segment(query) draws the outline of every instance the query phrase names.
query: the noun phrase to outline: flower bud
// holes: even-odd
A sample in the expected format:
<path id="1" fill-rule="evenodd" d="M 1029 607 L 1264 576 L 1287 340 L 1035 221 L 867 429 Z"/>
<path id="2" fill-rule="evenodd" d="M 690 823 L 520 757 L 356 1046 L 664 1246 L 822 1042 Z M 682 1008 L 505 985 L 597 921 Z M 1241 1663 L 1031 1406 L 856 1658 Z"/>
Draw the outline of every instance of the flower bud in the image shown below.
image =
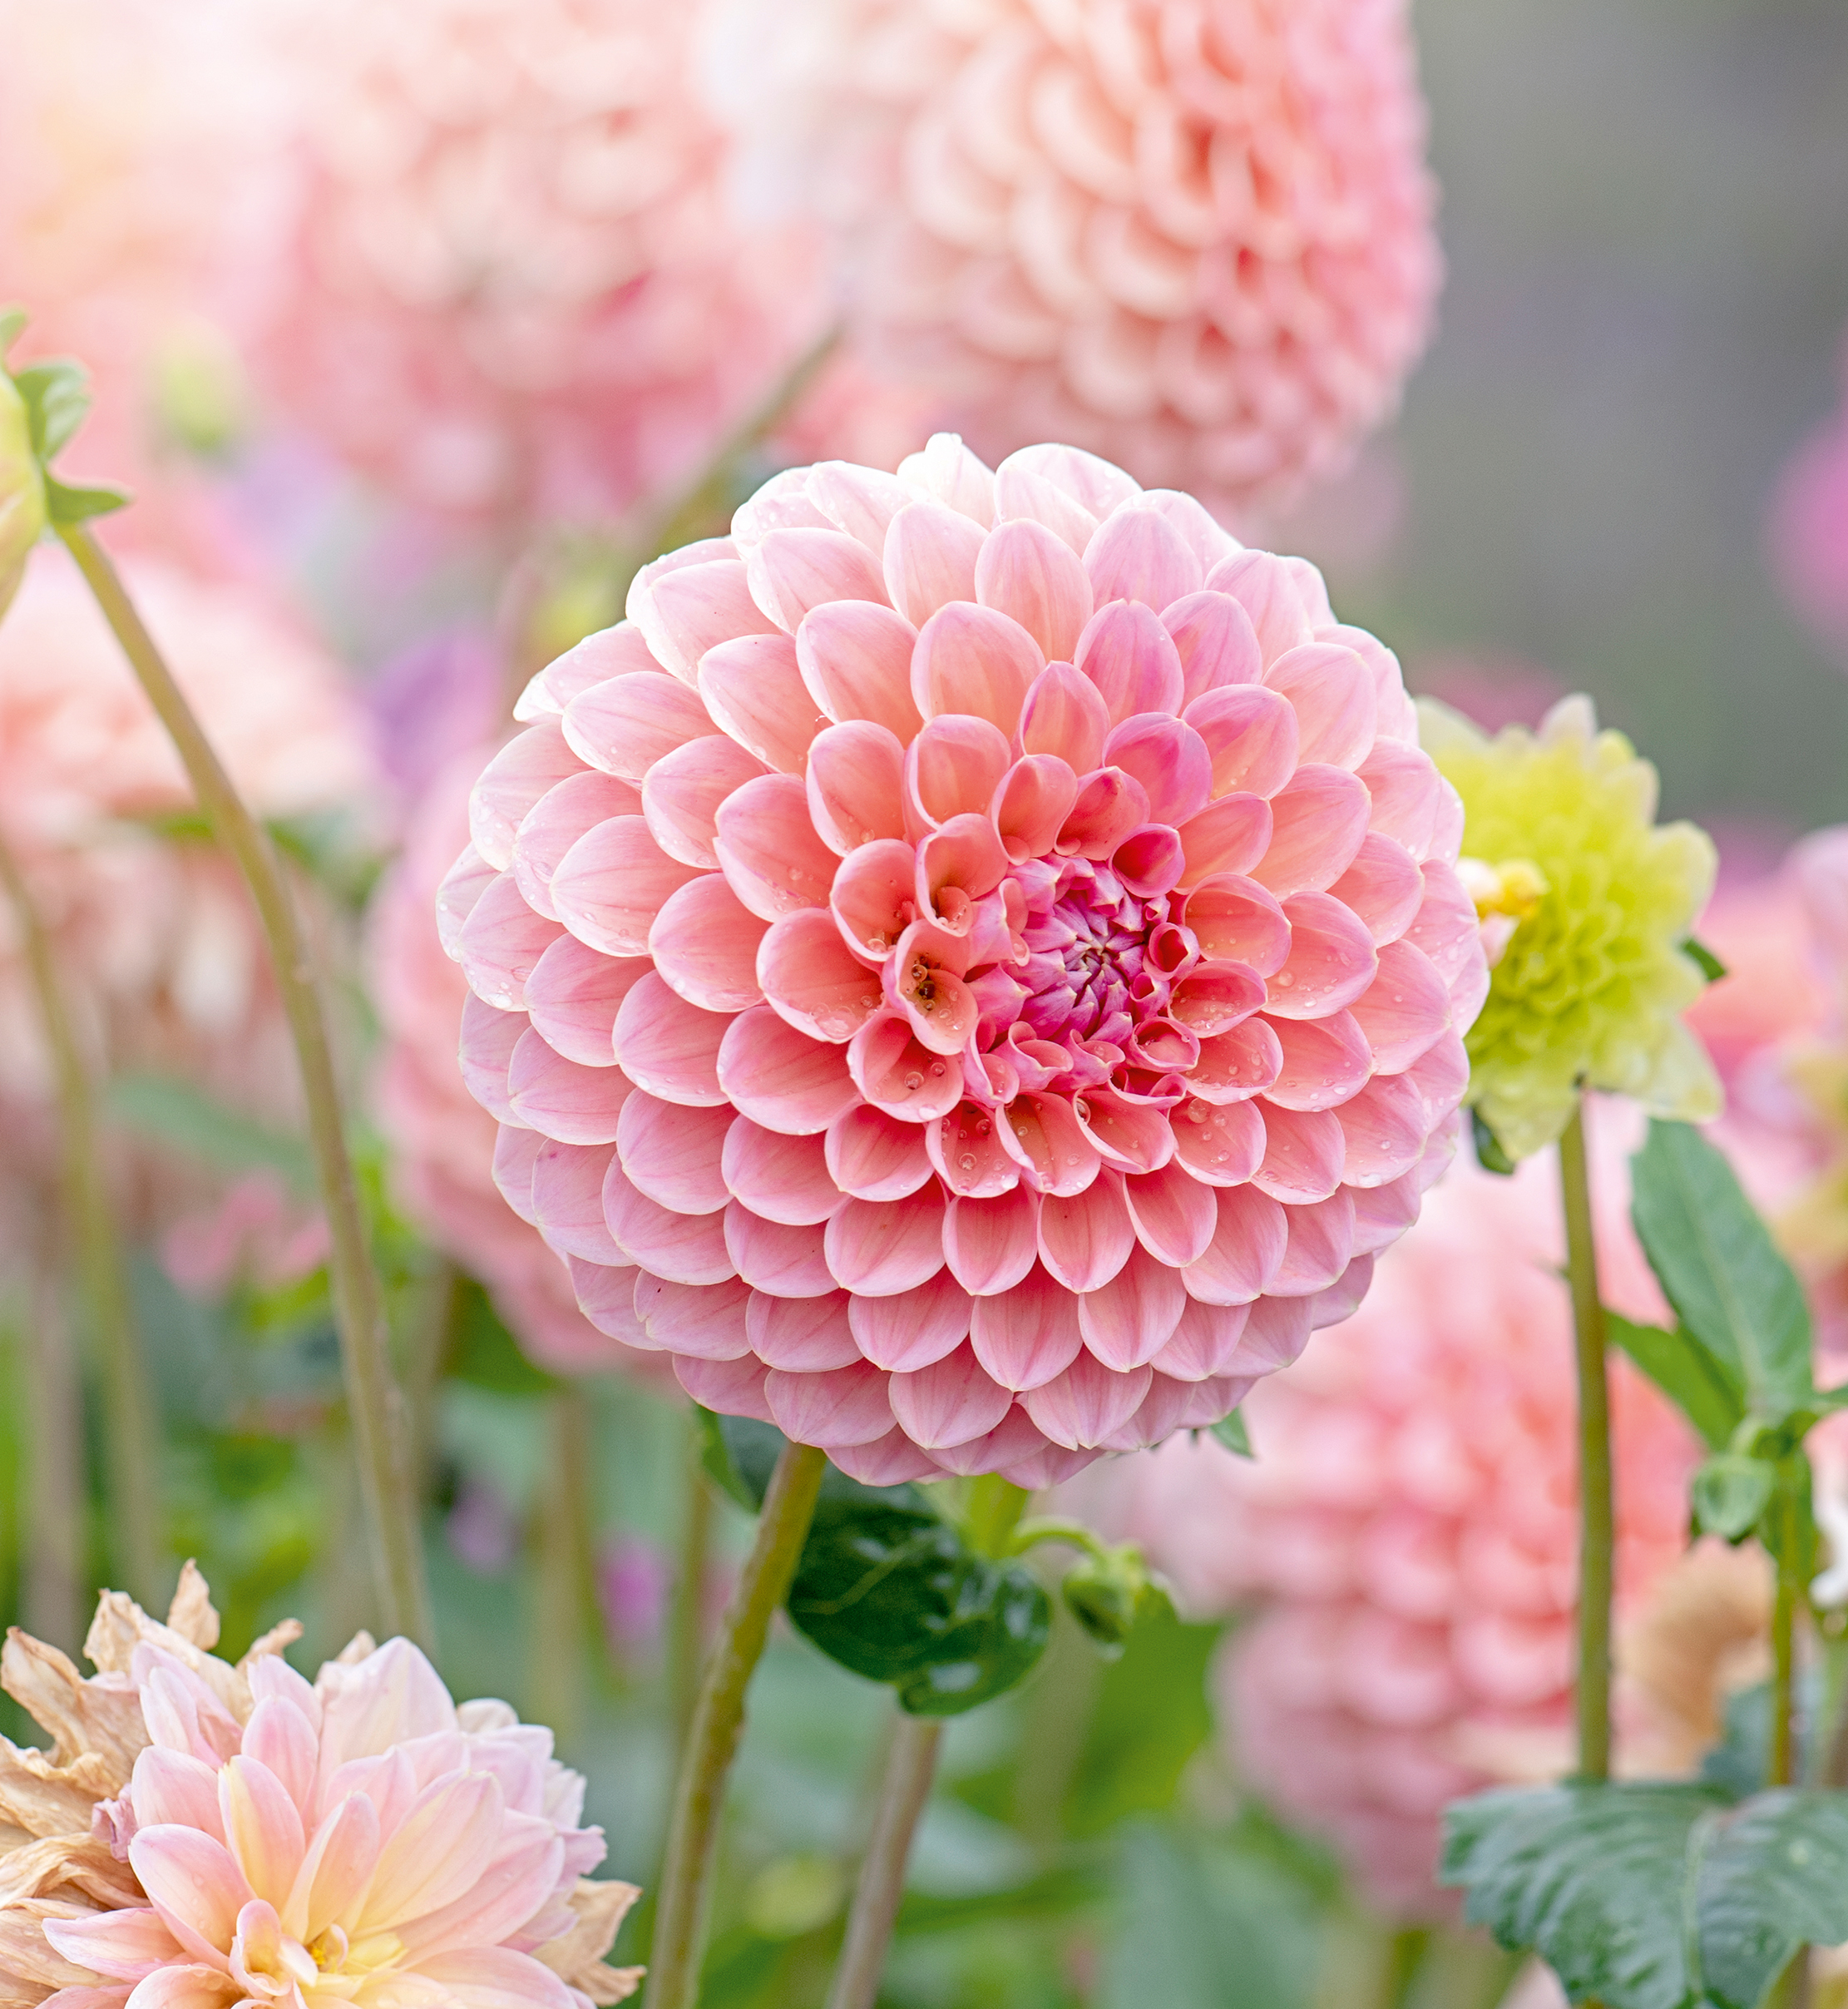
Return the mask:
<path id="1" fill-rule="evenodd" d="M 1164 1595 L 1153 1581 L 1139 1545 L 1129 1542 L 1083 1558 L 1065 1577 L 1061 1590 L 1067 1608 L 1093 1640 L 1111 1655 L 1121 1651 L 1137 1621 L 1150 1602 L 1160 1600 Z"/>
<path id="2" fill-rule="evenodd" d="M 30 552 L 44 531 L 46 515 L 43 481 L 33 449 L 28 414 L 24 400 L 3 365 L 0 365 L 0 615 L 4 613 L 21 581 Z"/>

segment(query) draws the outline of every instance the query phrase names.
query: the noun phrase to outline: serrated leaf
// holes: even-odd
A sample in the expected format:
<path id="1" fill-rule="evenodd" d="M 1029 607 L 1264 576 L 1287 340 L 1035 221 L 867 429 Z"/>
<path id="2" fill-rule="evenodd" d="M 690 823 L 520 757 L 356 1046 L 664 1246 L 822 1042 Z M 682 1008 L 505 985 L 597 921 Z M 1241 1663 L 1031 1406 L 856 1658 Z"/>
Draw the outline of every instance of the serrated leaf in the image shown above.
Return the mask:
<path id="1" fill-rule="evenodd" d="M 132 499 L 129 491 L 111 485 L 72 486 L 47 475 L 44 481 L 47 516 L 54 525 L 81 522 L 126 507 Z"/>
<path id="2" fill-rule="evenodd" d="M 1658 1280 L 1680 1320 L 1738 1380 L 1750 1413 L 1778 1422 L 1812 1399 L 1811 1319 L 1800 1284 L 1722 1155 L 1688 1125 L 1651 1120 L 1646 1146 L 1633 1159 L 1633 1218 Z"/>
<path id="3" fill-rule="evenodd" d="M 1638 1324 L 1606 1309 L 1607 1335 L 1682 1412 L 1712 1451 L 1724 1449 L 1744 1416 L 1743 1393 L 1734 1375 L 1683 1325 L 1672 1331 L 1656 1326 Z"/>
<path id="4" fill-rule="evenodd" d="M 1235 1408 L 1228 1415 L 1210 1426 L 1210 1434 L 1237 1456 L 1253 1461 L 1256 1456 L 1245 1421 L 1239 1409 Z"/>
<path id="5" fill-rule="evenodd" d="M 92 402 L 87 373 L 82 364 L 67 358 L 52 358 L 31 364 L 14 373 L 14 381 L 27 408 L 34 451 L 42 463 L 51 462 L 79 430 Z"/>
<path id="6" fill-rule="evenodd" d="M 1699 1958 L 1707 1998 L 1718 2009 L 1756 2009 L 1801 1944 L 1833 1945 L 1848 1938 L 1848 1794 L 1785 1789 L 1766 1793 L 1704 1823 L 1693 1839 L 1693 1912 L 1697 1922 Z"/>
<path id="7" fill-rule="evenodd" d="M 1775 1481 L 1771 1468 L 1763 1462 L 1743 1453 L 1722 1452 L 1706 1460 L 1694 1475 L 1691 1487 L 1693 1512 L 1702 1530 L 1734 1542 L 1742 1539 L 1756 1527 L 1771 1498 Z"/>
<path id="8" fill-rule="evenodd" d="M 1478 1162 L 1484 1170 L 1502 1176 L 1512 1175 L 1516 1169 L 1515 1162 L 1510 1157 L 1490 1126 L 1478 1110 L 1472 1108 L 1470 1113 L 1472 1143 Z"/>

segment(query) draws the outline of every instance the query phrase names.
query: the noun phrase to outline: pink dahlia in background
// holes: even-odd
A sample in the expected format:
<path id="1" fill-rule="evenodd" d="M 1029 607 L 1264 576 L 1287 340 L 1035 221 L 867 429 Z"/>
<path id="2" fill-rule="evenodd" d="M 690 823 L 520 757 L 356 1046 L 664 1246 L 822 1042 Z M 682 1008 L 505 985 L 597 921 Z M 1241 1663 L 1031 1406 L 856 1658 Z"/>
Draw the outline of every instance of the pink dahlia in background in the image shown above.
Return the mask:
<path id="1" fill-rule="evenodd" d="M 372 991 L 386 1037 L 373 1108 L 391 1147 L 396 1197 L 422 1232 L 486 1286 L 506 1325 L 535 1360 L 555 1372 L 571 1373 L 644 1364 L 640 1358 L 593 1326 L 578 1309 L 562 1254 L 548 1247 L 536 1224 L 510 1211 L 495 1186 L 497 1126 L 467 1092 L 455 1056 L 469 992 L 461 973 L 444 953 L 432 909 L 436 890 L 468 829 L 467 794 L 490 750 L 479 749 L 452 765 L 430 787 L 412 819 L 403 853 L 376 896 L 368 923 Z"/>
<path id="2" fill-rule="evenodd" d="M 1787 463 L 1773 497 L 1767 528 L 1771 562 L 1791 606 L 1822 641 L 1848 665 L 1848 343 L 1842 349 L 1842 400 L 1838 410 L 1811 434 Z"/>
<path id="3" fill-rule="evenodd" d="M 99 1672 L 87 1681 L 58 1650 L 14 1630 L 0 1663 L 7 1691 L 53 1736 L 51 1752 L 0 1748 L 0 1984 L 10 2005 L 121 2009 L 129 2002 L 216 2009 L 246 2003 L 457 2003 L 588 2009 L 632 1994 L 640 1974 L 603 1962 L 635 1888 L 587 1878 L 605 1853 L 601 1830 L 580 1826 L 586 1781 L 553 1759 L 551 1735 L 493 1700 L 455 1705 L 427 1659 L 403 1638 L 378 1648 L 362 1634 L 310 1684 L 281 1657 L 301 1630 L 292 1621 L 264 1637 L 235 1666 L 211 1654 L 220 1630 L 202 1580 L 189 1563 L 165 1626 L 119 1593 L 104 1593 L 84 1650 Z"/>
<path id="4" fill-rule="evenodd" d="M 1281 496 L 1343 465 L 1356 438 L 1389 414 L 1427 336 L 1440 275 L 1421 106 L 1403 0 L 1010 0 L 976 7 L 891 0 L 729 0 L 713 38 L 718 87 L 743 132 L 755 183 L 785 181 L 833 227 L 850 335 L 874 367 L 935 393 L 937 412 L 991 458 L 1039 438 L 1065 438 L 1119 461 L 1143 481 L 1188 488 L 1222 513 Z"/>
<path id="5" fill-rule="evenodd" d="M 1205 1438 L 1120 1468 L 1129 1529 L 1198 1614 L 1256 1606 L 1222 1665 L 1226 1720 L 1239 1773 L 1283 1811 L 1337 1842 L 1374 1902 L 1393 1912 L 1427 1916 L 1445 1903 L 1433 1886 L 1440 1811 L 1446 1801 L 1514 1773 L 1555 1775 L 1567 1766 L 1577 1541 L 1575 1396 L 1556 1180 L 1537 1159 L 1505 1180 L 1460 1165 L 1428 1201 L 1418 1232 L 1381 1263 L 1368 1301 L 1291 1372 L 1256 1389 L 1243 1409 L 1258 1457 L 1248 1463 Z M 1683 1547 L 1695 1442 L 1668 1403 L 1620 1359 L 1613 1364 L 1620 1610 L 1633 1606 Z M 1600 1152 L 1597 1182 L 1604 1294 L 1634 1318 L 1660 1318 L 1663 1309 L 1624 1219 L 1621 1157 Z"/>
<path id="6" fill-rule="evenodd" d="M 1368 634 L 1337 623 L 1313 567 L 1238 546 L 1196 502 L 1063 446 L 1023 449 L 993 472 L 943 434 L 892 476 L 837 462 L 779 474 L 736 513 L 732 536 L 671 552 L 637 575 L 622 625 L 589 638 L 536 677 L 519 707 L 529 726 L 491 763 L 473 792 L 471 843 L 437 896 L 443 938 L 469 979 L 462 1062 L 472 1091 L 501 1121 L 501 1187 L 564 1250 L 586 1314 L 615 1338 L 669 1353 L 687 1392 L 715 1409 L 763 1417 L 867 1479 L 998 1471 L 1030 1486 L 1218 1417 L 1362 1295 L 1376 1252 L 1404 1230 L 1448 1152 L 1466 1071 L 1461 1039 L 1487 984 L 1475 913 L 1454 873 L 1460 809 L 1422 751 L 1395 658 Z"/>
<path id="7" fill-rule="evenodd" d="M 286 273 L 257 344 L 258 370 L 291 418 L 402 498 L 447 512 L 500 517 L 604 517 L 687 479 L 823 329 L 823 315 L 802 241 L 786 232 L 739 230 L 723 200 L 724 141 L 694 97 L 688 71 L 697 5 L 659 7 L 639 0 L 341 0 L 310 12 L 295 52 L 307 81 L 300 205 Z"/>

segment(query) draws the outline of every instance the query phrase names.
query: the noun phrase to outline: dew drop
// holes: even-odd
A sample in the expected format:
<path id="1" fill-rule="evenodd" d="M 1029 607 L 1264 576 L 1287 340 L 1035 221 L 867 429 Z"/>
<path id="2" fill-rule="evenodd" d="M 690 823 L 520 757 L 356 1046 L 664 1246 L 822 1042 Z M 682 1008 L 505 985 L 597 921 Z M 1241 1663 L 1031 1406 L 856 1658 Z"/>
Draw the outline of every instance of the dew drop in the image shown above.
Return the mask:
<path id="1" fill-rule="evenodd" d="M 1293 984 L 1295 980 L 1293 975 L 1287 971 L 1282 971 L 1276 975 L 1274 981 L 1279 988 L 1290 988 Z"/>
<path id="2" fill-rule="evenodd" d="M 976 1168 L 977 1160 L 973 1153 L 965 1153 L 958 1159 L 961 1170 L 966 1174 L 974 1172 Z"/>
<path id="3" fill-rule="evenodd" d="M 922 1076 L 914 1071 L 907 1075 L 904 1078 L 904 1085 L 908 1091 L 915 1092 L 922 1086 Z"/>
<path id="4" fill-rule="evenodd" d="M 946 1071 L 944 1063 L 939 1061 L 931 1062 L 931 1071 L 932 1076 L 940 1079 L 944 1076 Z"/>

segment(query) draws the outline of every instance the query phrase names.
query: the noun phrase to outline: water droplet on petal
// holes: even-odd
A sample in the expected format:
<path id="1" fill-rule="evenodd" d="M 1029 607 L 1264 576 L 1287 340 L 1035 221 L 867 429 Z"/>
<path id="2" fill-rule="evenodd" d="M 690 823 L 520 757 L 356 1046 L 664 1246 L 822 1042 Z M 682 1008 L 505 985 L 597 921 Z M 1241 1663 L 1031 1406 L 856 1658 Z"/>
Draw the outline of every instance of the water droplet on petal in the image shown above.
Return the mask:
<path id="1" fill-rule="evenodd" d="M 907 1075 L 904 1078 L 904 1086 L 908 1091 L 915 1092 L 922 1086 L 922 1076 L 915 1071 Z"/>

